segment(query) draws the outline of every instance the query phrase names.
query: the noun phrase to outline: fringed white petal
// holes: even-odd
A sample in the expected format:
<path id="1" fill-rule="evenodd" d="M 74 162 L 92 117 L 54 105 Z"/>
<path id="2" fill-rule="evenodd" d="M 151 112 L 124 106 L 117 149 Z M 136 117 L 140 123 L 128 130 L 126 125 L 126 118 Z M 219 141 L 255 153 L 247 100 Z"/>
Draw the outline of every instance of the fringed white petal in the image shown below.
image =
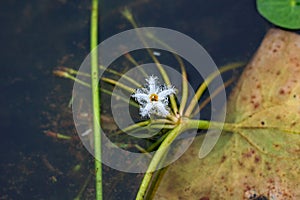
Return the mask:
<path id="1" fill-rule="evenodd" d="M 151 75 L 153 76 L 150 76 L 147 80 L 146 78 L 147 83 L 148 81 L 149 91 L 148 90 L 149 94 L 157 93 L 159 91 L 156 91 L 160 88 L 158 86 L 157 88 L 157 83 L 158 77 Z"/>
<path id="2" fill-rule="evenodd" d="M 143 107 L 140 107 L 140 114 L 142 117 L 146 117 L 146 116 L 150 117 L 150 115 L 151 115 L 153 111 L 152 112 L 154 104 L 153 103 L 149 103 L 147 104 Z"/>
<path id="3" fill-rule="evenodd" d="M 132 95 L 133 99 L 134 97 L 138 103 L 143 104 L 141 103 L 146 103 L 150 102 L 150 99 L 148 94 L 138 93 L 136 93 Z"/>
<path id="4" fill-rule="evenodd" d="M 150 117 L 150 115 L 154 114 L 160 116 L 165 117 L 169 114 L 168 101 L 168 96 L 172 94 L 175 94 L 175 88 L 171 86 L 168 87 L 164 86 L 158 86 L 158 77 L 152 75 L 152 76 L 146 79 L 147 83 L 146 88 L 143 88 L 137 89 L 135 93 L 131 95 L 141 106 L 140 109 L 140 114 L 142 117 L 146 117 L 146 116 Z M 153 95 L 157 95 L 158 98 L 154 98 L 156 100 L 153 100 L 153 96 Z"/>
<path id="5" fill-rule="evenodd" d="M 169 113 L 167 105 L 159 101 L 154 103 L 155 110 L 155 114 L 159 116 L 166 117 Z"/>
<path id="6" fill-rule="evenodd" d="M 174 94 L 175 94 L 175 89 L 173 87 L 169 87 L 165 89 L 164 89 L 160 92 L 158 94 L 159 99 L 163 100 L 164 99 L 168 97 L 169 95 Z"/>

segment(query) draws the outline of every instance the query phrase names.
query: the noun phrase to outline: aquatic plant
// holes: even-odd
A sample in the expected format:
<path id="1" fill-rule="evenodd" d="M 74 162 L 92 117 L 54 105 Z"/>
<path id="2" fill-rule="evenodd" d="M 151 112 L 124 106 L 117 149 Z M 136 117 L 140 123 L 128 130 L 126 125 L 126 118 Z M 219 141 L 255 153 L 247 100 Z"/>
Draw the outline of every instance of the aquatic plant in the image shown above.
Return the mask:
<path id="1" fill-rule="evenodd" d="M 158 79 L 152 74 L 148 74 L 142 69 L 140 70 L 146 79 L 147 84 L 142 89 L 142 83 L 136 82 L 133 78 L 111 69 L 105 71 L 118 77 L 123 77 L 128 81 L 132 83 L 137 88 L 134 88 L 119 81 L 106 77 L 101 77 L 101 81 L 108 83 L 114 86 L 131 93 L 131 99 L 130 104 L 139 107 L 141 116 L 144 117 L 148 116 L 150 119 L 145 118 L 141 121 L 124 128 L 115 134 L 119 135 L 123 132 L 129 133 L 137 132 L 136 135 L 146 129 L 160 129 L 156 134 L 158 137 L 152 144 L 145 148 L 141 148 L 137 146 L 139 150 L 145 153 L 150 152 L 155 149 L 157 151 L 152 158 L 139 189 L 136 199 L 143 199 L 150 183 L 153 178 L 153 172 L 159 169 L 170 149 L 169 148 L 176 138 L 187 130 L 209 129 L 219 129 L 232 130 L 232 125 L 221 122 L 215 122 L 204 120 L 194 119 L 204 106 L 208 104 L 210 99 L 214 98 L 225 86 L 221 85 L 198 107 L 198 103 L 207 88 L 213 81 L 221 73 L 241 67 L 245 63 L 239 62 L 230 64 L 221 68 L 220 71 L 216 71 L 209 75 L 204 82 L 200 85 L 192 98 L 188 101 L 189 93 L 194 91 L 189 91 L 186 68 L 183 61 L 178 55 L 174 54 L 174 56 L 180 66 L 182 87 L 180 93 L 183 95 L 178 103 L 175 93 L 175 89 L 172 85 L 169 75 L 159 61 L 154 55 L 153 50 L 146 48 L 148 54 L 154 62 L 162 78 L 165 83 L 162 85 L 158 85 Z M 77 78 L 81 76 L 88 77 L 92 77 L 91 75 L 78 72 L 65 68 L 62 68 L 55 71 L 55 74 L 71 79 L 84 86 L 92 87 L 88 84 Z M 138 27 L 129 9 L 125 9 L 122 13 L 125 18 L 132 24 L 134 28 Z M 135 29 L 137 32 L 137 37 L 147 46 L 144 36 L 138 31 L 141 29 Z M 167 47 L 170 51 L 173 50 L 163 42 L 151 35 L 147 35 L 152 39 Z M 117 95 L 100 86 L 100 91 L 106 94 L 113 95 Z M 137 63 L 129 53 L 125 56 L 134 64 L 137 65 Z M 235 79 L 233 78 L 225 83 L 226 87 Z M 116 96 L 121 100 L 127 101 L 121 96 Z M 135 99 L 140 105 L 134 104 Z M 75 79 L 74 74 L 80 75 Z M 96 169 L 99 170 L 99 165 L 96 165 Z M 102 65 L 99 69 L 105 69 Z M 95 95 L 93 90 L 93 96 Z"/>
<path id="2" fill-rule="evenodd" d="M 98 71 L 98 51 L 97 47 L 98 43 L 98 0 L 92 0 L 91 20 L 90 37 L 91 62 L 91 73 L 90 71 L 91 81 L 92 98 L 93 126 L 94 145 L 95 169 L 95 180 L 96 196 L 96 200 L 102 200 L 103 196 L 102 191 L 102 165 L 101 161 L 102 157 L 102 148 L 101 133 L 100 122 L 101 124 L 100 117 L 101 119 L 100 112 L 101 114 L 100 105 L 101 101 L 100 100 L 99 92 Z"/>
<path id="3" fill-rule="evenodd" d="M 300 66 L 299 47 L 300 36 L 290 32 L 274 29 L 269 31 L 253 59 L 245 69 L 230 97 L 227 108 L 227 122 L 235 125 L 231 131 L 224 131 L 213 149 L 208 156 L 202 159 L 197 159 L 199 145 L 204 141 L 204 136 L 197 137 L 196 141 L 188 151 L 178 161 L 171 165 L 154 185 L 155 190 L 151 191 L 148 197 L 156 199 L 250 199 L 254 196 L 266 199 L 286 200 L 300 198 L 299 178 L 300 172 L 299 164 L 300 160 L 300 103 L 299 99 L 300 95 Z"/>
<path id="4" fill-rule="evenodd" d="M 291 29 L 299 29 L 300 27 L 300 1 L 298 0 L 257 0 L 257 8 L 260 14 L 268 20 L 274 24 L 281 27 Z"/>
<path id="5" fill-rule="evenodd" d="M 122 77 L 136 86 L 134 87 L 119 82 L 110 77 L 101 77 L 101 81 L 112 85 L 130 93 L 133 98 L 129 101 L 130 105 L 139 108 L 143 120 L 114 133 L 119 136 L 124 132 L 141 132 L 146 129 L 153 128 L 157 128 L 161 130 L 153 143 L 146 148 L 135 145 L 136 148 L 142 152 L 147 153 L 155 149 L 157 150 L 153 157 L 139 189 L 136 199 L 143 199 L 153 195 L 156 190 L 152 190 L 160 181 L 158 178 L 160 173 L 154 174 L 164 160 L 169 151 L 168 147 L 172 144 L 177 137 L 187 130 L 191 129 L 198 130 L 198 129 L 205 130 L 209 128 L 216 129 L 223 129 L 228 132 L 222 135 L 220 140 L 210 156 L 198 162 L 193 163 L 187 168 L 196 170 L 192 176 L 199 172 L 197 178 L 189 177 L 187 182 L 177 171 L 170 167 L 170 173 L 176 171 L 176 178 L 183 180 L 183 184 L 177 184 L 174 190 L 179 189 L 172 194 L 179 196 L 183 189 L 189 190 L 188 186 L 192 184 L 199 185 L 200 180 L 204 189 L 211 187 L 212 183 L 216 183 L 216 190 L 223 194 L 224 190 L 217 186 L 223 186 L 224 178 L 215 182 L 212 180 L 207 180 L 203 174 L 213 174 L 215 169 L 225 175 L 232 173 L 232 169 L 239 170 L 238 165 L 243 165 L 246 169 L 251 171 L 256 164 L 262 167 L 268 167 L 271 162 L 273 166 L 283 158 L 290 158 L 298 161 L 297 153 L 293 158 L 297 145 L 299 131 L 275 120 L 272 120 L 272 113 L 275 112 L 277 107 L 272 110 L 255 115 L 247 109 L 250 105 L 240 103 L 238 107 L 230 107 L 231 112 L 236 112 L 235 117 L 228 116 L 228 122 L 226 123 L 195 119 L 194 118 L 209 101 L 212 98 L 218 94 L 219 88 L 199 105 L 198 104 L 208 86 L 220 72 L 217 72 L 210 75 L 198 88 L 192 99 L 188 101 L 187 73 L 182 60 L 179 56 L 174 55 L 180 66 L 182 81 L 182 87 L 180 92 L 182 96 L 179 103 L 176 97 L 175 89 L 172 86 L 169 76 L 160 63 L 153 50 L 147 49 L 148 54 L 155 63 L 162 78 L 164 84 L 159 87 L 155 77 L 142 71 L 141 72 L 147 79 L 148 86 L 143 87 L 142 82 L 138 82 L 131 77 L 124 76 L 121 71 L 117 71 L 110 69 L 105 69 L 109 74 L 118 77 Z M 94 82 L 90 84 L 75 77 L 74 75 L 78 75 L 86 77 L 90 77 L 94 80 L 99 77 L 88 74 L 83 74 L 74 70 L 66 68 L 62 68 L 55 71 L 56 75 L 71 79 L 89 88 L 92 87 L 94 98 L 99 98 L 98 90 L 109 95 L 114 95 L 121 100 L 128 102 L 123 97 L 113 93 L 105 88 L 99 87 L 99 83 Z M 101 163 L 96 161 L 95 164 L 97 178 L 96 179 L 97 199 L 101 199 Z M 99 137 L 100 130 L 95 129 L 93 141 L 98 152 L 96 157 L 100 160 L 101 146 L 101 140 Z M 125 8 L 122 13 L 125 18 L 131 23 L 134 28 L 138 28 L 131 11 Z M 99 103 L 94 104 L 94 124 L 99 123 L 101 118 Z M 228 65 L 220 69 L 221 73 L 243 66 L 241 62 Z M 135 59 L 128 53 L 125 57 L 136 66 L 138 65 Z M 252 106 L 259 107 L 258 99 L 250 96 Z M 252 182 L 254 186 L 263 179 L 256 179 L 252 177 L 246 180 Z M 167 197 L 173 197 L 169 193 L 164 191 L 165 187 L 163 183 L 160 195 L 167 195 Z M 189 151 L 192 161 L 197 160 L 197 153 Z M 254 85 L 250 83 L 246 91 L 250 94 L 256 91 L 251 89 Z M 203 141 L 204 136 L 198 136 L 197 149 Z M 93 69 L 103 69 L 103 66 L 99 66 L 94 59 Z M 147 46 L 143 37 L 137 30 L 137 37 Z M 192 190 L 197 194 L 192 193 L 190 197 L 200 198 L 196 190 Z M 93 33 L 92 38 L 96 38 L 97 32 L 94 28 L 91 32 Z M 284 109 L 285 105 L 279 108 L 288 114 L 290 109 Z M 293 110 L 299 105 L 289 98 L 289 103 L 295 103 Z M 239 162 L 245 155 L 248 159 L 247 162 Z M 166 172 L 166 184 L 172 184 L 168 179 L 168 172 Z M 227 164 L 225 167 L 218 167 L 221 161 Z M 224 84 L 226 86 L 233 82 L 232 78 Z M 291 168 L 290 171 L 298 172 L 298 167 Z M 97 40 L 93 40 L 91 47 L 95 47 Z M 252 192 L 251 188 L 245 192 L 251 196 Z M 267 161 L 269 164 L 264 164 L 260 164 L 261 160 Z M 203 166 L 202 171 L 197 170 L 198 166 Z M 231 164 L 229 157 L 236 161 Z M 159 38 L 151 38 L 162 43 Z M 202 194 L 204 198 L 209 195 L 207 193 Z M 278 157 L 278 159 L 273 160 L 269 157 Z M 226 179 L 226 181 L 230 183 L 235 181 Z M 294 145 L 289 148 L 286 143 Z M 293 152 L 281 151 L 288 149 Z M 127 144 L 123 143 L 118 145 L 126 146 Z M 96 20 L 92 25 L 96 26 Z M 294 98 L 298 99 L 298 93 Z M 151 118 L 154 114 L 157 118 Z M 281 91 L 285 93 L 286 88 Z M 135 99 L 140 105 L 136 104 Z M 160 93 L 164 91 L 168 91 L 165 93 Z M 254 154 L 259 156 L 255 158 Z M 179 165 L 179 171 L 182 169 Z M 218 166 L 215 168 L 210 166 Z M 226 194 L 222 197 L 227 197 Z"/>

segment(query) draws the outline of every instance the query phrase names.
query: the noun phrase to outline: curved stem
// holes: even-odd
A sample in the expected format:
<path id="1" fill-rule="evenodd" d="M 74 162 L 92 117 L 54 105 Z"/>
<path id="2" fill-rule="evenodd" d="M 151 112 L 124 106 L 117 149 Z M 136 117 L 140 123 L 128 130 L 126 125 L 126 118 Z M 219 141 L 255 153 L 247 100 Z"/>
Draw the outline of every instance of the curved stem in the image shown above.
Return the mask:
<path id="1" fill-rule="evenodd" d="M 122 14 L 132 25 L 136 30 L 138 37 L 145 47 L 147 47 L 149 46 L 141 34 L 138 28 L 137 24 L 134 19 L 132 14 L 128 8 L 125 8 L 122 13 Z M 157 67 L 167 86 L 170 86 L 171 84 L 170 80 L 168 75 L 158 60 L 154 55 L 152 51 L 148 48 L 146 48 L 147 51 L 152 60 L 154 61 Z M 178 109 L 175 97 L 174 95 L 170 95 L 170 101 L 173 112 L 176 114 L 178 113 Z"/>
<path id="2" fill-rule="evenodd" d="M 53 73 L 54 75 L 65 78 L 70 79 L 82 85 L 90 88 L 91 87 L 90 84 L 87 83 L 77 78 L 65 71 L 58 70 L 54 70 Z"/>
<path id="3" fill-rule="evenodd" d="M 147 33 L 147 36 L 151 39 L 155 41 L 163 46 L 172 52 L 172 53 L 179 64 L 181 70 L 182 78 L 182 98 L 179 107 L 179 115 L 182 116 L 183 114 L 184 109 L 186 105 L 188 97 L 188 84 L 187 75 L 186 71 L 185 66 L 180 56 L 177 55 L 171 47 L 162 41 L 158 38 L 154 37 L 151 33 Z"/>
<path id="4" fill-rule="evenodd" d="M 129 54 L 131 53 L 127 53 L 123 56 L 126 56 L 124 57 L 128 59 L 126 60 L 128 60 L 135 66 L 139 66 L 139 65 L 135 59 Z M 149 75 L 145 72 L 143 68 L 139 67 L 138 68 L 138 69 L 144 77 L 145 78 L 147 78 Z"/>
<path id="5" fill-rule="evenodd" d="M 236 127 L 236 125 L 234 124 L 218 122 L 212 122 L 204 120 L 200 120 L 184 119 L 183 121 L 172 130 L 169 131 L 156 152 L 153 157 L 144 176 L 136 197 L 136 200 L 143 200 L 147 190 L 152 178 L 153 174 L 160 162 L 167 152 L 169 147 L 176 138 L 179 135 L 186 130 L 191 129 L 203 129 L 205 130 L 209 128 L 216 129 L 222 129 L 228 131 L 233 131 Z"/>
<path id="6" fill-rule="evenodd" d="M 116 98 L 125 102 L 126 103 L 128 103 L 128 99 L 127 99 L 124 97 L 115 93 L 112 93 L 111 91 L 101 88 L 100 87 L 100 91 L 106 94 Z M 140 107 L 139 104 L 132 100 L 129 100 L 129 104 L 133 106 L 134 107 L 138 108 Z"/>
<path id="7" fill-rule="evenodd" d="M 60 66 L 59 68 L 58 66 L 58 69 L 66 72 L 70 74 L 75 75 L 87 77 L 90 77 L 90 74 L 83 72 L 78 71 L 71 68 L 65 67 Z"/>
<path id="8" fill-rule="evenodd" d="M 171 128 L 168 126 L 174 126 L 173 122 L 169 120 L 165 119 L 159 119 L 155 120 L 147 120 L 139 122 L 138 122 L 123 129 L 117 132 L 116 134 L 120 134 L 124 132 L 131 132 L 137 129 L 148 126 L 149 125 L 153 125 L 150 127 L 163 128 Z M 154 125 L 159 125 L 157 126 L 152 126 Z M 175 127 L 171 127 L 173 128 Z"/>
<path id="9" fill-rule="evenodd" d="M 131 78 L 126 75 L 112 69 L 106 69 L 104 66 L 100 65 L 100 69 L 102 69 L 110 73 L 118 76 L 123 78 L 134 85 L 135 85 L 135 87 L 139 88 L 143 86 L 137 82 L 132 78 Z"/>
<path id="10" fill-rule="evenodd" d="M 151 121 L 149 120 L 145 120 L 147 121 L 142 121 L 129 126 L 117 132 L 116 134 L 119 134 L 128 132 L 132 131 L 136 129 L 138 129 L 145 126 L 149 125 Z"/>
<path id="11" fill-rule="evenodd" d="M 223 90 L 223 86 L 219 86 L 215 91 L 212 91 L 214 92 L 202 102 L 191 115 L 190 118 L 192 118 L 200 112 L 211 100 L 212 99 L 216 96 Z M 224 87 L 226 88 L 227 87 L 231 84 L 236 80 L 236 77 L 234 77 L 230 79 L 224 83 Z"/>
<path id="12" fill-rule="evenodd" d="M 134 89 L 130 87 L 115 80 L 108 78 L 102 77 L 101 80 L 103 81 L 119 87 L 129 92 L 130 93 L 134 93 L 135 89 Z"/>
<path id="13" fill-rule="evenodd" d="M 235 62 L 237 63 L 232 63 L 220 68 L 219 70 L 214 72 L 208 76 L 204 82 L 200 85 L 197 91 L 191 101 L 184 115 L 184 116 L 189 117 L 193 111 L 199 100 L 204 92 L 207 88 L 210 83 L 221 73 L 234 69 L 240 67 L 244 65 L 244 62 Z"/>
<path id="14" fill-rule="evenodd" d="M 152 177 L 155 170 L 157 170 L 157 167 L 159 163 L 167 151 L 169 146 L 180 133 L 184 126 L 180 124 L 175 128 L 169 132 L 168 136 L 164 139 L 160 146 L 154 155 L 149 165 L 146 173 L 143 179 L 136 197 L 136 200 L 143 200 Z"/>

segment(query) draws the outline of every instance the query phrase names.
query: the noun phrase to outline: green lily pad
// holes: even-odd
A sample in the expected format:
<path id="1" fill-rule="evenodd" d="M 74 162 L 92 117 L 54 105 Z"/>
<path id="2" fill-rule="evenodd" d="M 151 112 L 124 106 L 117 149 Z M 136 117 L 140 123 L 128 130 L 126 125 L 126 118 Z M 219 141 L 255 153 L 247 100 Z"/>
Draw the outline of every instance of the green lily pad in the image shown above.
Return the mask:
<path id="1" fill-rule="evenodd" d="M 157 185 L 157 189 L 154 193 L 154 199 L 207 199 L 211 200 L 218 199 L 249 199 L 253 195 L 279 200 L 300 199 L 300 53 L 300 35 L 280 30 L 271 30 L 266 36 L 255 56 L 245 69 L 239 81 L 229 99 L 227 110 L 227 121 L 237 125 L 236 129 L 231 132 L 223 133 L 212 151 L 203 159 L 198 158 L 199 149 L 205 137 L 199 136 L 186 153 L 176 162 L 169 166 Z"/>
<path id="2" fill-rule="evenodd" d="M 300 0 L 257 0 L 257 7 L 260 14 L 268 20 L 274 24 L 284 28 L 295 29 L 299 29 L 300 27 Z"/>

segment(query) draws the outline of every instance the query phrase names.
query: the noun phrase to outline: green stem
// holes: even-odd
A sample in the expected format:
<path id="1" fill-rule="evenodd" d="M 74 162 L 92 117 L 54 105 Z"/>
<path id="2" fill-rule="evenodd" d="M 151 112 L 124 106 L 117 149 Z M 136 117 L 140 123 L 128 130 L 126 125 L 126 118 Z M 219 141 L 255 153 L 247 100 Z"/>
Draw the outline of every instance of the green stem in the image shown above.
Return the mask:
<path id="1" fill-rule="evenodd" d="M 53 71 L 54 75 L 61 77 L 70 79 L 78 83 L 87 87 L 90 87 L 90 84 L 86 83 L 87 82 L 82 81 L 79 79 L 73 76 L 66 71 L 56 70 Z"/>
<path id="2" fill-rule="evenodd" d="M 132 25 L 136 30 L 137 35 L 138 37 L 145 47 L 147 47 L 149 46 L 143 36 L 139 30 L 136 22 L 135 21 L 131 12 L 128 8 L 125 8 L 122 13 L 122 14 Z M 162 66 L 158 60 L 153 54 L 152 50 L 151 50 L 148 48 L 146 48 L 146 50 L 151 58 L 155 63 L 157 67 L 167 86 L 170 86 L 171 84 L 169 77 L 167 73 Z M 170 101 L 173 112 L 176 114 L 178 113 L 178 109 L 175 97 L 174 95 L 170 95 Z"/>
<path id="3" fill-rule="evenodd" d="M 184 64 L 183 61 L 180 56 L 177 55 L 171 47 L 164 42 L 162 41 L 158 38 L 154 37 L 151 33 L 147 33 L 147 36 L 151 39 L 155 41 L 166 48 L 171 51 L 177 61 L 179 65 L 181 70 L 182 80 L 182 97 L 181 101 L 179 105 L 179 115 L 182 116 L 183 114 L 184 109 L 186 105 L 188 97 L 188 83 L 186 69 Z"/>
<path id="4" fill-rule="evenodd" d="M 223 89 L 225 86 L 225 88 L 229 86 L 231 84 L 236 80 L 236 77 L 233 77 L 224 83 L 224 87 L 223 87 L 223 85 L 218 87 L 217 89 L 210 94 L 210 96 L 205 99 L 194 111 L 191 115 L 190 118 L 194 118 L 194 116 L 198 114 L 210 101 L 220 93 Z"/>
<path id="5" fill-rule="evenodd" d="M 139 122 L 138 122 L 123 129 L 117 132 L 116 131 L 116 135 L 118 134 L 132 132 L 132 133 L 135 132 L 139 131 L 148 126 L 151 125 L 151 127 L 156 128 L 158 127 L 154 125 L 158 125 L 158 126 L 160 129 L 169 128 L 171 127 L 171 129 L 174 128 L 174 124 L 170 121 L 166 119 L 159 119 L 153 120 L 149 119 L 151 120 L 147 120 Z"/>
<path id="6" fill-rule="evenodd" d="M 124 84 L 112 79 L 104 77 L 102 77 L 101 80 L 108 83 L 119 87 L 129 92 L 130 93 L 134 93 L 135 91 L 136 90 Z"/>
<path id="7" fill-rule="evenodd" d="M 100 91 L 111 96 L 119 99 L 125 102 L 126 104 L 128 101 L 128 99 L 127 99 L 124 97 L 115 93 L 112 93 L 111 91 L 101 88 Z M 131 105 L 134 107 L 139 108 L 140 106 L 139 104 L 132 100 L 129 100 L 129 103 Z"/>
<path id="8" fill-rule="evenodd" d="M 66 72 L 73 75 L 78 75 L 86 77 L 90 77 L 90 74 L 83 72 L 78 71 L 71 68 L 63 67 L 59 67 L 59 69 L 61 69 Z"/>
<path id="9" fill-rule="evenodd" d="M 223 67 L 209 75 L 206 79 L 199 87 L 187 108 L 184 116 L 189 117 L 191 116 L 191 114 L 193 111 L 202 95 L 207 88 L 208 86 L 214 79 L 215 78 L 222 73 L 242 66 L 245 64 L 242 62 L 235 62 L 237 63 L 232 63 Z"/>
<path id="10" fill-rule="evenodd" d="M 230 131 L 230 132 L 234 131 L 234 130 L 239 127 L 236 124 L 232 123 L 217 122 L 204 120 L 199 120 L 189 119 L 184 123 L 186 123 L 188 128 L 185 130 L 192 129 L 199 129 L 203 130 L 212 129 L 221 129 L 225 131 Z"/>
<path id="11" fill-rule="evenodd" d="M 70 79 L 80 84 L 89 88 L 91 88 L 90 84 L 87 83 L 69 74 L 67 73 L 69 72 L 57 71 L 57 70 L 53 72 L 58 76 Z M 114 80 L 113 79 L 107 78 L 102 77 L 101 80 L 115 86 L 118 86 L 123 89 L 131 93 L 135 90 L 134 89 L 129 87 Z M 122 96 L 105 89 L 104 88 L 100 88 L 101 92 L 102 92 L 120 99 L 127 103 L 128 101 L 128 99 L 127 99 Z M 139 105 L 135 102 L 133 101 L 129 101 L 129 104 L 135 107 L 138 107 L 139 109 Z M 73 99 L 71 99 L 69 104 L 71 104 Z M 139 86 L 141 87 L 140 84 Z"/>
<path id="12" fill-rule="evenodd" d="M 148 150 L 146 151 L 150 152 L 154 150 L 157 146 L 159 146 L 160 143 L 166 138 L 168 134 L 164 134 L 164 135 L 159 138 L 159 139 L 154 142 L 156 143 L 154 143 L 146 149 Z"/>
<path id="13" fill-rule="evenodd" d="M 222 129 L 226 131 L 233 131 L 236 127 L 236 125 L 228 123 L 216 122 L 212 122 L 204 120 L 183 119 L 181 123 L 168 133 L 168 134 L 162 142 L 158 149 L 154 155 L 149 165 L 146 173 L 143 179 L 136 197 L 136 200 L 143 200 L 147 190 L 152 178 L 154 171 L 158 169 L 157 168 L 160 162 L 163 158 L 167 152 L 168 148 L 180 133 L 184 132 L 185 130 L 192 129 L 202 129 L 207 130 L 208 128 L 215 129 Z"/>
<path id="14" fill-rule="evenodd" d="M 91 82 L 92 92 L 93 108 L 92 106 L 93 114 L 93 121 L 94 143 L 94 148 L 95 164 L 96 196 L 96 200 L 102 200 L 103 196 L 102 191 L 102 179 L 101 148 L 101 140 L 100 117 L 100 98 L 99 94 L 98 67 L 98 52 L 97 48 L 98 42 L 98 0 L 92 0 L 91 23 L 91 39 L 90 43 L 91 53 Z"/>
<path id="15" fill-rule="evenodd" d="M 135 59 L 129 54 L 131 53 L 126 53 L 125 56 L 129 62 L 130 62 L 135 66 L 139 66 L 139 65 Z M 149 76 L 144 70 L 142 67 L 138 67 L 138 69 L 144 77 L 145 78 L 147 78 Z"/>
<path id="16" fill-rule="evenodd" d="M 157 165 L 158 167 L 159 163 L 167 151 L 169 146 L 174 140 L 182 131 L 182 129 L 185 127 L 181 124 L 177 126 L 177 127 L 170 131 L 170 132 L 167 137 L 163 141 L 159 148 L 154 155 L 147 170 L 146 174 L 145 174 L 143 179 L 136 197 L 136 200 L 143 200 L 146 193 L 148 187 L 151 181 L 151 179 L 155 170 L 157 170 Z"/>
<path id="17" fill-rule="evenodd" d="M 65 135 L 57 133 L 57 138 L 60 139 L 69 140 L 73 138 L 70 136 Z"/>
<path id="18" fill-rule="evenodd" d="M 86 83 L 87 82 L 82 81 L 79 79 L 70 75 L 66 78 L 68 78 L 78 83 L 87 87 L 90 87 L 90 84 Z"/>
<path id="19" fill-rule="evenodd" d="M 105 71 L 118 76 L 123 78 L 134 85 L 135 85 L 135 87 L 139 88 L 143 86 L 137 82 L 132 78 L 127 76 L 128 75 L 123 74 L 112 69 L 106 69 L 104 66 L 100 65 L 100 69 L 105 70 Z"/>

